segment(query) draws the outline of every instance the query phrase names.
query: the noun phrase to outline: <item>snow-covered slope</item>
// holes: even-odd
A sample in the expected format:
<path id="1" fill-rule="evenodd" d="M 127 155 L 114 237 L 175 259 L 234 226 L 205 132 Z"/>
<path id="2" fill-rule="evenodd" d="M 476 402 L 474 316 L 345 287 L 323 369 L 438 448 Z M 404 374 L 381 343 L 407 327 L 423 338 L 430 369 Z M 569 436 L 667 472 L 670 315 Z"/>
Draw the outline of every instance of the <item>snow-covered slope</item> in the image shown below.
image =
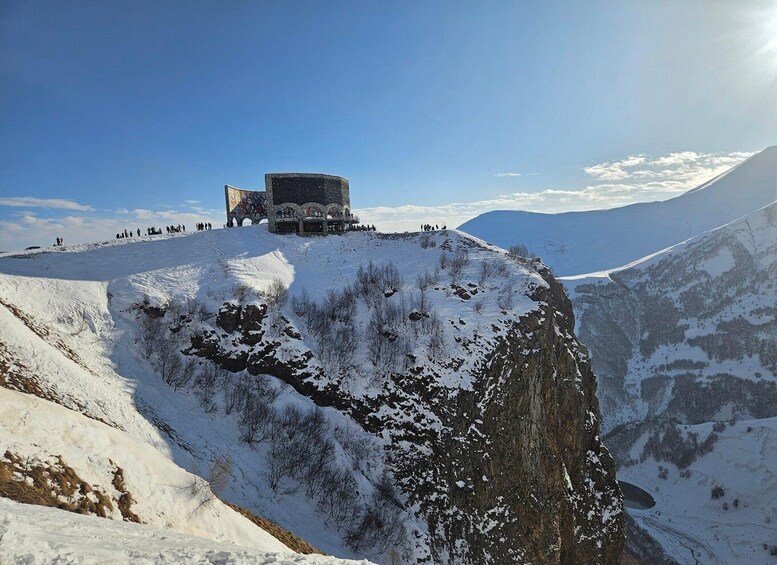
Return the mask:
<path id="1" fill-rule="evenodd" d="M 624 268 L 565 280 L 577 314 L 578 334 L 590 350 L 597 376 L 607 442 L 619 466 L 619 477 L 647 488 L 657 498 L 657 506 L 648 512 L 632 511 L 643 526 L 661 541 L 681 563 L 689 558 L 689 548 L 717 556 L 720 562 L 772 563 L 771 548 L 777 546 L 777 476 L 777 327 L 777 202 L 735 221 Z M 713 498 L 712 487 L 721 487 L 724 493 Z"/>
<path id="2" fill-rule="evenodd" d="M 463 224 L 460 229 L 504 248 L 522 243 L 539 256 L 559 275 L 568 276 L 616 268 L 730 222 L 777 200 L 777 147 L 773 145 L 705 184 L 678 197 L 662 202 L 641 203 L 615 209 L 555 214 L 544 214 L 516 211 L 494 211 L 483 214 Z"/>
<path id="3" fill-rule="evenodd" d="M 271 553 L 243 546 L 218 542 L 143 525 L 114 521 L 108 522 L 100 518 L 75 514 L 56 509 L 13 502 L 0 497 L 0 563 L 64 563 L 84 565 L 121 564 L 125 563 L 155 565 L 188 563 L 264 565 L 368 565 L 366 561 L 349 561 L 318 555 L 303 555 L 288 553 Z"/>
<path id="4" fill-rule="evenodd" d="M 622 513 L 611 460 L 599 441 L 594 376 L 571 330 L 573 318 L 562 289 L 541 263 L 508 258 L 503 251 L 455 231 L 397 236 L 364 233 L 327 237 L 277 236 L 257 226 L 174 237 L 131 240 L 1 256 L 0 266 L 0 384 L 20 392 L 5 391 L 3 421 L 19 422 L 2 433 L 5 466 L 50 465 L 55 473 L 76 473 L 84 484 L 113 501 L 110 517 L 127 519 L 127 494 L 133 500 L 128 509 L 147 524 L 270 551 L 264 534 L 209 493 L 272 520 L 328 553 L 383 562 L 414 561 L 446 563 L 532 561 L 542 554 L 581 561 L 614 561 L 622 548 Z M 74 503 L 97 497 L 76 494 Z"/>

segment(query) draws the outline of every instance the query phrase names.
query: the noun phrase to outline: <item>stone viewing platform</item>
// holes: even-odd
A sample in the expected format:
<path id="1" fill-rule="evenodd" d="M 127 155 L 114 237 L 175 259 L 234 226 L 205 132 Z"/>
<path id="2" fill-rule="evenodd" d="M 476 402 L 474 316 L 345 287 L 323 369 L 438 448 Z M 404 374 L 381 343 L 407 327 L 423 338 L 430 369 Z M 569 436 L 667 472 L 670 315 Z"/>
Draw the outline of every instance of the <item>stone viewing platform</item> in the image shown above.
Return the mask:
<path id="1" fill-rule="evenodd" d="M 228 227 L 241 226 L 247 218 L 253 225 L 265 219 L 268 221 L 269 231 L 275 233 L 313 233 L 324 234 L 342 232 L 356 228 L 359 218 L 351 214 L 349 183 L 346 178 L 330 175 L 306 173 L 267 173 L 265 177 L 265 191 L 246 190 L 226 185 L 225 194 Z"/>

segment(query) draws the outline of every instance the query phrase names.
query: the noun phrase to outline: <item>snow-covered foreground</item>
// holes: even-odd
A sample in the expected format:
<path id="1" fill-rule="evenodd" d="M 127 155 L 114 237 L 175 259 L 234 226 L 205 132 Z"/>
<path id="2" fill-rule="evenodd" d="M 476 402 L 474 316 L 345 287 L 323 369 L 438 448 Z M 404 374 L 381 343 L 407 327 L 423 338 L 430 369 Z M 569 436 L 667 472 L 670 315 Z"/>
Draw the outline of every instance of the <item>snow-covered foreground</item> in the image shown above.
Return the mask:
<path id="1" fill-rule="evenodd" d="M 88 484 L 106 489 L 118 499 L 120 494 L 111 483 L 117 467 L 122 470 L 125 491 L 131 493 L 135 501 L 131 508 L 146 524 L 222 542 L 237 544 L 266 551 L 292 553 L 286 546 L 217 499 L 212 497 L 202 479 L 185 471 L 145 443 L 124 432 L 35 396 L 0 388 L 0 446 L 27 462 L 48 463 L 58 455 Z M 123 520 L 115 503 L 110 518 Z"/>
<path id="2" fill-rule="evenodd" d="M 288 552 L 276 553 L 234 544 L 217 542 L 199 537 L 172 532 L 165 529 L 80 515 L 53 508 L 21 504 L 0 497 L 0 563 L 30 565 L 52 563 L 87 565 L 117 564 L 154 565 L 183 563 L 198 564 L 305 565 L 368 564 L 366 561 L 347 561 L 319 555 L 301 555 Z"/>
<path id="3" fill-rule="evenodd" d="M 612 555 L 621 552 L 621 507 L 609 457 L 599 442 L 593 375 L 569 328 L 568 304 L 550 292 L 555 284 L 542 264 L 506 256 L 504 251 L 454 230 L 423 234 L 352 233 L 323 238 L 273 235 L 263 225 L 169 237 L 145 238 L 0 255 L 0 376 L 11 391 L 1 389 L 0 453 L 9 452 L 5 466 L 27 463 L 70 467 L 89 488 L 113 501 L 107 517 L 139 520 L 154 527 L 267 551 L 282 551 L 279 543 L 210 493 L 274 522 L 329 555 L 383 562 L 476 562 L 559 553 L 561 534 L 565 554 Z M 512 483 L 501 478 L 516 468 L 513 458 L 504 456 L 500 443 L 542 444 L 524 459 L 546 459 L 547 466 L 524 465 L 537 479 Z M 575 531 L 553 531 L 558 508 L 527 501 L 553 498 L 577 519 Z M 561 465 L 555 464 L 562 440 L 572 435 L 581 451 Z M 533 532 L 521 527 L 521 513 L 535 512 L 544 526 Z M 529 383 L 544 389 L 542 406 L 527 401 Z M 287 303 L 273 299 L 276 282 L 289 291 Z M 567 426 L 561 434 L 557 420 L 545 414 L 560 412 Z M 506 413 L 519 424 L 512 427 L 498 420 Z M 467 446 L 481 446 L 478 457 L 467 456 Z"/>

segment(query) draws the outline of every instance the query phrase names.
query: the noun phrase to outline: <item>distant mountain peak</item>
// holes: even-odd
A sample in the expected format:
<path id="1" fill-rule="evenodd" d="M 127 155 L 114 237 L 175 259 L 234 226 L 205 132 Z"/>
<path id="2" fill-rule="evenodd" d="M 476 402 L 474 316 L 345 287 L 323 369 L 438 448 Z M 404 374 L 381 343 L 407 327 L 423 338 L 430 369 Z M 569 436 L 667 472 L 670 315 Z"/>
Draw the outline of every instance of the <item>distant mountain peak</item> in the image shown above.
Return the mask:
<path id="1" fill-rule="evenodd" d="M 543 214 L 520 211 L 500 211 L 483 214 L 463 224 L 460 229 L 501 247 L 523 244 L 535 253 L 559 275 L 568 276 L 616 268 L 726 224 L 777 200 L 777 145 L 767 148 L 720 175 L 677 197 L 664 201 L 634 204 L 612 209 L 554 214 Z"/>

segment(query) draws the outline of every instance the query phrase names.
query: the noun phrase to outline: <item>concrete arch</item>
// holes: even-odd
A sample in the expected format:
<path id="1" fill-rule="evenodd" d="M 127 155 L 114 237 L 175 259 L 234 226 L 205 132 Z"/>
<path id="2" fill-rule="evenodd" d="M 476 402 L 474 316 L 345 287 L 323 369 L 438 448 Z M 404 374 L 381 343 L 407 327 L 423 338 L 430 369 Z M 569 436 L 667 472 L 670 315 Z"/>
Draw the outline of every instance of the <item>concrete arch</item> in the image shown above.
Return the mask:
<path id="1" fill-rule="evenodd" d="M 330 217 L 333 219 L 342 219 L 344 215 L 344 208 L 337 204 L 328 204 L 326 207 L 326 214 L 328 218 Z"/>
<path id="2" fill-rule="evenodd" d="M 302 218 L 302 209 L 299 205 L 292 203 L 284 203 L 275 207 L 275 212 L 276 218 L 285 217 L 290 217 L 288 213 L 293 211 L 293 217 L 297 219 Z"/>
<path id="3" fill-rule="evenodd" d="M 326 213 L 325 207 L 321 204 L 316 202 L 307 202 L 300 207 L 301 218 L 324 218 Z"/>

